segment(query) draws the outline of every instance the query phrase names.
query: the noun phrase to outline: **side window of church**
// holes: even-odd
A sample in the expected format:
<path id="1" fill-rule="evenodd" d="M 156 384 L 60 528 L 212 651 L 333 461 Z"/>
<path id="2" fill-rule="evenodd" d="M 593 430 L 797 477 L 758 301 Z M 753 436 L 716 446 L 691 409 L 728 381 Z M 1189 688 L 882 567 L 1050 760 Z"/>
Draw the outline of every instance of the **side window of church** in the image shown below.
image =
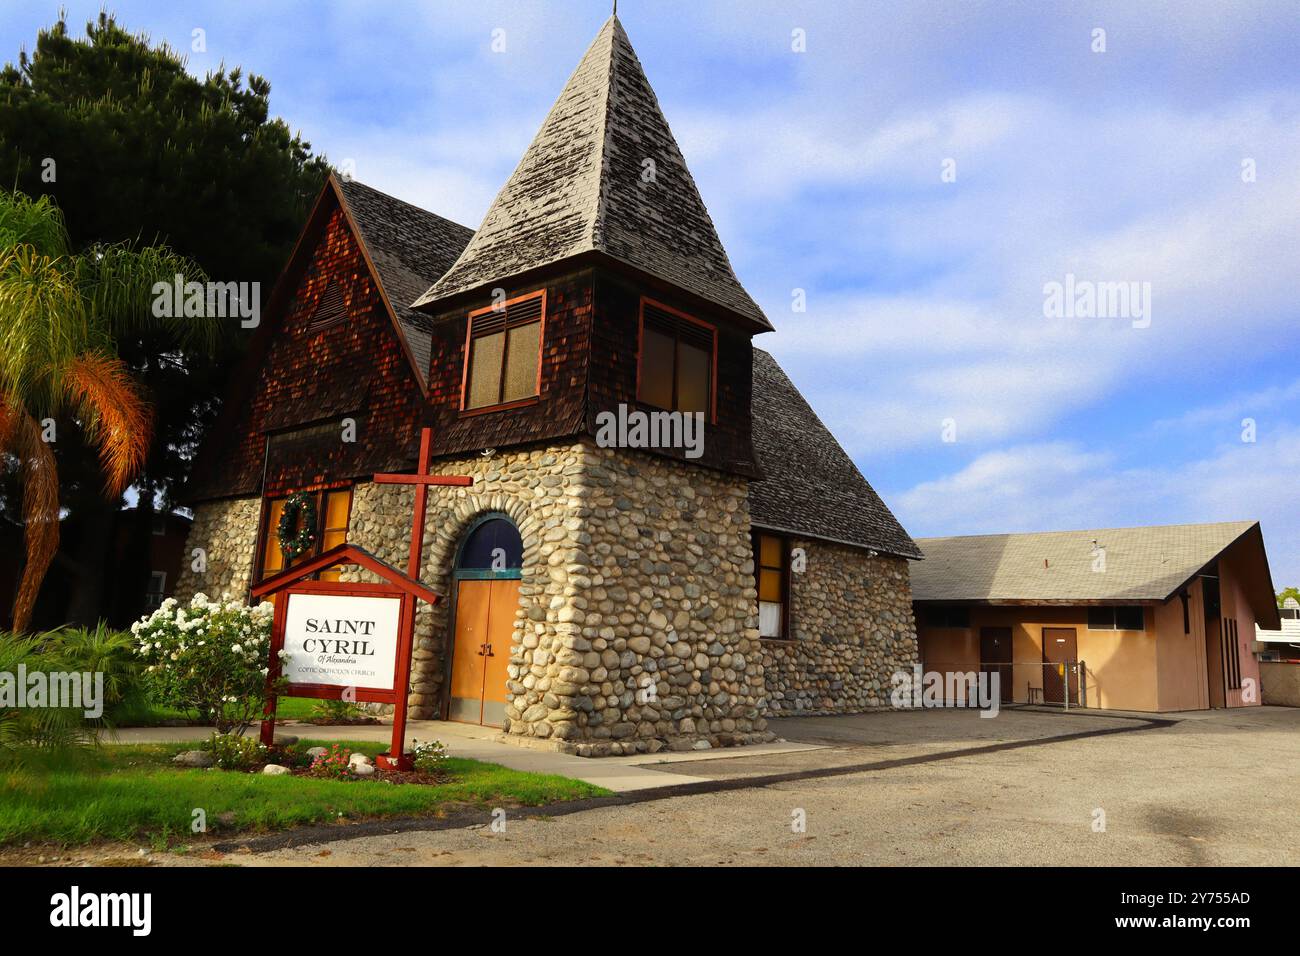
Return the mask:
<path id="1" fill-rule="evenodd" d="M 314 546 L 290 563 L 297 563 L 345 542 L 347 538 L 351 500 L 351 489 L 316 492 L 316 540 Z M 261 548 L 262 564 L 261 579 L 285 569 L 285 557 L 281 547 L 278 531 L 287 497 L 270 500 Z M 338 580 L 340 572 L 336 569 L 322 572 L 318 575 L 320 580 Z"/>
<path id="2" fill-rule="evenodd" d="M 507 302 L 502 306 L 490 307 L 470 313 L 467 337 L 467 352 L 462 410 L 474 410 L 509 404 L 539 395 L 539 370 L 546 294 L 543 290 Z"/>
<path id="3" fill-rule="evenodd" d="M 754 546 L 759 604 L 759 619 L 760 637 L 776 639 L 786 638 L 789 575 L 787 557 L 789 549 L 785 540 L 774 535 L 758 534 L 754 540 Z"/>
<path id="4" fill-rule="evenodd" d="M 638 374 L 638 400 L 648 405 L 672 411 L 704 413 L 712 417 L 714 409 L 714 358 L 716 350 L 716 329 L 647 298 L 641 301 L 640 363 Z"/>

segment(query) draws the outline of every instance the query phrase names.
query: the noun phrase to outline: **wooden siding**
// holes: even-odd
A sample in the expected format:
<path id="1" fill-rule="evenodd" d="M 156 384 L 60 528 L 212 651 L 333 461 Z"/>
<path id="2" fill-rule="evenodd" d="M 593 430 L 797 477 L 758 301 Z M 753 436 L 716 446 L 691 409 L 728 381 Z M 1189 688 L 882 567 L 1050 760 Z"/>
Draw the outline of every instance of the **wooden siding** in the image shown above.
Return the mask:
<path id="1" fill-rule="evenodd" d="M 421 394 L 391 319 L 386 312 L 358 242 L 336 204 L 329 215 L 255 371 L 249 397 L 235 412 L 227 441 L 225 455 L 213 465 L 198 489 L 203 498 L 263 493 L 273 497 L 293 491 L 345 483 L 381 471 L 402 469 L 415 457 Z M 332 281 L 338 286 L 348 313 L 348 320 L 315 333 L 310 330 L 318 302 Z M 356 420 L 356 442 L 343 442 L 343 419 Z"/>
<path id="2" fill-rule="evenodd" d="M 638 325 L 641 297 L 645 295 L 717 327 L 718 341 L 716 397 L 717 423 L 706 423 L 703 456 L 690 463 L 748 476 L 757 474 L 752 443 L 752 347 L 749 333 L 740 331 L 720 318 L 693 308 L 664 288 L 651 289 L 628 278 L 602 271 L 595 276 L 595 303 L 587 426 L 592 435 L 596 430 L 596 416 L 603 411 L 616 411 L 620 404 L 653 410 L 637 402 Z M 684 460 L 683 450 L 646 449 L 650 452 Z"/>
<path id="3" fill-rule="evenodd" d="M 435 315 L 425 421 L 433 430 L 433 454 L 439 456 L 511 446 L 576 435 L 581 431 L 591 329 L 592 280 L 590 271 L 584 271 L 516 287 L 505 287 L 507 300 L 546 289 L 546 308 L 537 399 L 498 409 L 461 410 L 461 399 L 465 370 L 467 324 L 470 313 L 491 305 L 490 294 L 466 302 L 456 311 Z"/>

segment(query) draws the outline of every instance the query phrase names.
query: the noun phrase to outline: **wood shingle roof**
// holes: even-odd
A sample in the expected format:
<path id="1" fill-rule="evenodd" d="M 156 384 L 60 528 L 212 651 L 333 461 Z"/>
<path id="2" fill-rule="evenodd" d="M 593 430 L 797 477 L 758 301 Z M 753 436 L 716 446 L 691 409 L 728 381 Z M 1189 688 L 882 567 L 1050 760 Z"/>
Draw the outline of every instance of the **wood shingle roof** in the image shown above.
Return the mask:
<path id="1" fill-rule="evenodd" d="M 428 276 L 443 274 L 465 248 L 474 232 L 470 229 L 354 180 L 336 179 L 351 220 L 355 223 L 408 345 L 417 374 L 423 385 L 430 363 L 431 319 L 409 306 L 428 286 Z"/>
<path id="2" fill-rule="evenodd" d="M 920 550 L 771 355 L 757 348 L 753 349 L 753 389 L 752 412 L 754 451 L 764 479 L 751 483 L 749 495 L 751 518 L 755 526 L 843 543 L 907 558 L 922 558 Z"/>
<path id="3" fill-rule="evenodd" d="M 771 329 L 770 322 L 739 282 L 647 78 L 619 20 L 611 16 L 593 42 L 521 160 L 455 264 L 412 304 L 424 309 L 455 295 L 503 282 L 530 271 L 580 255 L 599 254 L 670 283 L 741 316 L 762 331 Z"/>

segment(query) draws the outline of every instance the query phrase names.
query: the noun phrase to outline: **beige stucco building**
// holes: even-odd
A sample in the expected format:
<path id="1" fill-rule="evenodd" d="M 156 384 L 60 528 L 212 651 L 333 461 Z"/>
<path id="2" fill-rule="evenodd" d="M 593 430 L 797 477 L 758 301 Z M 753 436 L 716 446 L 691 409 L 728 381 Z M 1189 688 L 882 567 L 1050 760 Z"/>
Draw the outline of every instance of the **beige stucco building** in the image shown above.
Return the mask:
<path id="1" fill-rule="evenodd" d="M 1278 613 L 1259 524 L 1233 523 L 918 539 L 927 559 L 914 567 L 912 579 L 922 665 L 927 670 L 997 672 L 1005 701 L 1055 703 L 1151 712 L 1259 705 L 1261 699 L 1259 664 L 1254 653 L 1255 625 L 1275 628 Z"/>

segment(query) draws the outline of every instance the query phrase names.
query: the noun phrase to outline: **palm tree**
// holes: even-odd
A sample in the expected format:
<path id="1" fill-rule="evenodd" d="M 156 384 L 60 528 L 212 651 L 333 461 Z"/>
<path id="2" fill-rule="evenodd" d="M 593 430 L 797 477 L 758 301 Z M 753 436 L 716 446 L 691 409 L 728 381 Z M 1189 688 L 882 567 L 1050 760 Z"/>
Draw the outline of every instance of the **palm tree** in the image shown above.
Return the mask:
<path id="1" fill-rule="evenodd" d="M 212 346 L 217 329 L 211 319 L 158 319 L 152 312 L 154 283 L 171 283 L 178 274 L 190 279 L 202 276 L 196 265 L 162 246 L 138 246 L 132 243 L 93 246 L 81 252 L 72 251 L 60 211 L 46 196 L 35 200 L 16 192 L 0 194 L 0 381 L 0 451 L 18 471 L 21 486 L 26 558 L 13 609 L 13 631 L 26 631 L 40 585 L 58 549 L 60 508 L 58 468 L 51 447 L 51 426 L 58 416 L 72 419 L 98 454 L 109 499 L 120 497 L 143 465 L 150 446 L 153 413 L 129 368 L 116 353 L 119 337 L 168 326 L 187 347 Z"/>

